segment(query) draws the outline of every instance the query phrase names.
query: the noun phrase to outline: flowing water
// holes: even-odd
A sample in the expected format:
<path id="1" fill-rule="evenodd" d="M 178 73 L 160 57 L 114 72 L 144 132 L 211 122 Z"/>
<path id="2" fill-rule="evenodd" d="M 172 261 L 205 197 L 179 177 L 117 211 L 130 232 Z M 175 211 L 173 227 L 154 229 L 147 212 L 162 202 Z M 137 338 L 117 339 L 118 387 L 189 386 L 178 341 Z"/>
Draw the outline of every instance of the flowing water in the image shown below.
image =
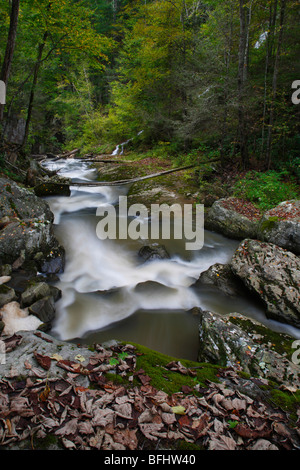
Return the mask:
<path id="1" fill-rule="evenodd" d="M 96 228 L 100 218 L 96 216 L 96 210 L 100 205 L 117 204 L 120 195 L 127 195 L 129 186 L 112 186 L 80 187 L 72 186 L 70 197 L 60 196 L 47 198 L 55 217 L 55 234 L 66 250 L 66 267 L 57 285 L 62 291 L 62 299 L 56 304 L 57 312 L 52 334 L 63 340 L 81 342 L 86 344 L 101 343 L 114 339 L 136 342 L 172 356 L 196 360 L 198 348 L 198 330 L 199 318 L 190 311 L 195 307 L 222 313 L 239 312 L 256 319 L 278 331 L 287 331 L 297 337 L 297 330 L 266 319 L 262 307 L 250 298 L 231 298 L 208 286 L 192 287 L 200 274 L 216 262 L 225 263 L 230 260 L 239 242 L 205 230 L 205 246 L 199 251 L 185 251 L 185 240 L 162 240 L 170 255 L 170 259 L 145 262 L 139 257 L 138 253 L 144 242 L 140 240 L 99 240 L 96 234 Z M 44 164 L 49 169 L 59 169 L 59 175 L 72 178 L 72 182 L 85 182 L 94 180 L 98 173 L 87 164 L 74 159 L 57 161 L 48 161 Z"/>

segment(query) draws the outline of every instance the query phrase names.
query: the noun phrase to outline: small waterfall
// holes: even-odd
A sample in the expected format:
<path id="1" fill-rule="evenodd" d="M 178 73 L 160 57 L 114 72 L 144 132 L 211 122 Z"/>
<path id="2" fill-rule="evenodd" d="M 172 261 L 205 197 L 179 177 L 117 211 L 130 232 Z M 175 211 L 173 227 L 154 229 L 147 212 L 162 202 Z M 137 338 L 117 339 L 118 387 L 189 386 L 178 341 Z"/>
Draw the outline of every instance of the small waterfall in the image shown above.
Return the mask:
<path id="1" fill-rule="evenodd" d="M 47 198 L 55 217 L 55 234 L 66 250 L 66 267 L 57 285 L 63 292 L 62 298 L 57 304 L 57 315 L 53 330 L 53 334 L 63 340 L 73 340 L 85 342 L 100 342 L 111 339 L 134 341 L 174 356 L 196 359 L 198 347 L 198 318 L 189 311 L 195 307 L 222 313 L 239 312 L 262 319 L 265 313 L 249 299 L 227 297 L 209 287 L 204 287 L 199 290 L 192 287 L 201 273 L 217 262 L 228 263 L 239 243 L 214 233 L 205 232 L 205 246 L 198 252 L 185 252 L 185 240 L 166 240 L 162 241 L 170 255 L 170 259 L 156 260 L 146 263 L 137 255 L 144 242 L 140 240 L 98 240 L 96 233 L 96 228 L 99 218 L 95 216 L 98 206 L 116 205 L 120 195 L 126 195 L 128 190 L 127 186 L 80 187 L 72 186 L 70 197 L 54 196 Z M 44 163 L 50 169 L 59 169 L 59 174 L 72 178 L 76 182 L 96 179 L 96 174 L 86 163 L 69 159 L 54 162 L 48 161 Z"/>

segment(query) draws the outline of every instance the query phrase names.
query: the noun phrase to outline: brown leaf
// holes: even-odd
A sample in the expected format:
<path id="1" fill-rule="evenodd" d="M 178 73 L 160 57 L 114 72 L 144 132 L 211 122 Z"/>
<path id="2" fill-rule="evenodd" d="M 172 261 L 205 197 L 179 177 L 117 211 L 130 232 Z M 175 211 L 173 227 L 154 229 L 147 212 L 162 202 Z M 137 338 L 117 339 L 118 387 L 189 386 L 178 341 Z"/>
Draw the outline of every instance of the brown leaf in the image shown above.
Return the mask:
<path id="1" fill-rule="evenodd" d="M 118 430 L 113 434 L 113 438 L 116 443 L 124 445 L 124 446 L 130 450 L 136 450 L 138 445 L 138 441 L 136 435 L 137 429 L 134 429 L 130 430 L 127 428 L 123 430 Z"/>
<path id="2" fill-rule="evenodd" d="M 145 436 L 147 438 L 153 441 L 155 441 L 159 438 L 166 438 L 168 434 L 164 432 L 160 432 L 164 425 L 163 423 L 159 424 L 160 423 L 145 423 L 143 424 L 139 424 L 140 429 L 141 431 Z"/>
<path id="3" fill-rule="evenodd" d="M 147 375 L 145 375 L 139 374 L 138 377 L 142 384 L 144 385 L 148 385 L 150 383 L 151 379 L 152 378 Z"/>
<path id="4" fill-rule="evenodd" d="M 14 334 L 14 335 L 10 337 L 3 340 L 4 344 L 5 344 L 6 352 L 7 353 L 11 352 L 14 349 L 22 342 L 23 338 L 22 336 Z"/>
<path id="5" fill-rule="evenodd" d="M 44 356 L 40 354 L 35 351 L 34 350 L 34 354 L 35 358 L 41 367 L 46 370 L 49 370 L 51 365 L 51 358 L 48 356 Z"/>
<path id="6" fill-rule="evenodd" d="M 118 416 L 127 419 L 132 419 L 132 407 L 130 403 L 123 403 L 125 404 L 115 405 L 114 404 L 114 408 Z"/>
<path id="7" fill-rule="evenodd" d="M 39 396 L 39 400 L 43 402 L 47 401 L 50 391 L 50 388 L 48 384 L 47 383 L 44 389 L 40 394 Z"/>
<path id="8" fill-rule="evenodd" d="M 61 428 L 55 431 L 55 434 L 58 435 L 63 436 L 72 434 L 76 434 L 78 423 L 78 419 L 76 418 L 74 418 L 69 421 L 67 421 L 65 425 Z"/>
<path id="9" fill-rule="evenodd" d="M 257 438 L 263 438 L 270 437 L 272 433 L 270 429 L 263 429 L 258 431 L 256 430 L 251 430 L 251 428 L 245 424 L 239 423 L 238 425 L 234 427 L 234 431 L 239 435 L 244 438 L 256 439 Z"/>
<path id="10" fill-rule="evenodd" d="M 222 436 L 218 436 L 218 438 L 217 438 L 213 436 L 210 441 L 209 446 L 209 450 L 235 450 L 236 448 L 236 442 L 230 437 L 224 435 Z"/>
<path id="11" fill-rule="evenodd" d="M 190 426 L 191 422 L 191 418 L 190 418 L 186 415 L 182 416 L 181 416 L 178 421 L 180 426 L 181 427 Z"/>

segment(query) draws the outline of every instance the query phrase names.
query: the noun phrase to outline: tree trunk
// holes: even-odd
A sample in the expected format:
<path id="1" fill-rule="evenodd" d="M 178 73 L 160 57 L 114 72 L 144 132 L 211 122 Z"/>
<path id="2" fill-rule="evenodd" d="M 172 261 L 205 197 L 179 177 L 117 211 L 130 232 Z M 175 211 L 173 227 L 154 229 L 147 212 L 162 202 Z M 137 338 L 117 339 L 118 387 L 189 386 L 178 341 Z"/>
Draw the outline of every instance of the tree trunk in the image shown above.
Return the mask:
<path id="1" fill-rule="evenodd" d="M 247 48 L 247 33 L 248 29 L 247 22 L 247 13 L 245 0 L 240 0 L 239 4 L 240 6 L 240 29 L 239 52 L 238 56 L 239 60 L 238 71 L 238 110 L 239 132 L 239 143 L 243 169 L 245 169 L 249 166 L 248 141 L 245 107 L 245 86 L 247 74 L 247 64 L 248 60 L 246 56 Z"/>
<path id="2" fill-rule="evenodd" d="M 34 71 L 33 79 L 30 96 L 28 108 L 27 113 L 27 117 L 26 121 L 24 137 L 22 145 L 24 147 L 26 144 L 28 139 L 32 113 L 35 91 L 37 83 L 39 70 L 41 64 L 43 51 L 47 40 L 48 34 L 47 30 L 44 34 L 43 38 L 43 42 L 38 46 L 38 51 L 37 60 L 35 64 Z"/>
<path id="3" fill-rule="evenodd" d="M 6 49 L 1 72 L 1 79 L 5 84 L 7 86 L 8 81 L 14 52 L 16 39 L 18 20 L 19 12 L 20 0 L 12 0 L 12 3 L 10 19 L 10 24 Z M 4 105 L 0 104 L 0 121 L 3 121 Z"/>
<path id="4" fill-rule="evenodd" d="M 261 160 L 263 155 L 265 144 L 265 127 L 267 112 L 267 104 L 268 82 L 268 76 L 271 62 L 272 52 L 274 45 L 274 35 L 276 23 L 277 8 L 278 0 L 275 0 L 274 5 L 274 11 L 273 6 L 272 2 L 270 5 L 269 26 L 268 30 L 269 29 L 266 41 L 266 60 L 265 64 L 264 85 L 264 94 L 263 115 L 262 124 L 261 145 Z"/>
<path id="5" fill-rule="evenodd" d="M 281 0 L 280 22 L 280 26 L 278 38 L 278 42 L 276 55 L 275 60 L 273 76 L 272 89 L 272 100 L 270 110 L 269 122 L 267 142 L 266 161 L 266 165 L 268 169 L 270 169 L 271 163 L 272 142 L 274 119 L 274 111 L 275 103 L 277 92 L 277 84 L 279 69 L 279 64 L 282 46 L 283 41 L 283 37 L 285 16 L 286 6 L 287 0 Z"/>

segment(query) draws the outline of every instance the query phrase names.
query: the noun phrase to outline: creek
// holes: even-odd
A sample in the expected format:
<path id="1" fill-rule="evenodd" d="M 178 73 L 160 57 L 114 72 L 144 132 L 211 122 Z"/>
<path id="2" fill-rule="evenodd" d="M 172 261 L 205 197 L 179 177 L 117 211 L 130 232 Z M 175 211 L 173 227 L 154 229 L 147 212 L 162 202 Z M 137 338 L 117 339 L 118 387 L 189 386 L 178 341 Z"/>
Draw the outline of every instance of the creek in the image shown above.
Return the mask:
<path id="1" fill-rule="evenodd" d="M 144 242 L 140 240 L 99 240 L 95 231 L 100 218 L 95 215 L 98 206 L 117 205 L 120 195 L 127 195 L 131 186 L 109 186 L 83 187 L 71 186 L 71 196 L 50 196 L 47 200 L 55 217 L 54 224 L 55 235 L 66 249 L 66 264 L 64 272 L 60 276 L 57 285 L 62 291 L 62 298 L 56 305 L 56 317 L 51 334 L 62 340 L 86 344 L 103 343 L 114 339 L 135 342 L 169 355 L 193 360 L 197 360 L 199 337 L 198 329 L 199 317 L 193 313 L 195 307 L 222 313 L 238 312 L 256 319 L 273 329 L 279 331 L 289 331 L 289 327 L 266 319 L 263 308 L 251 298 L 240 297 L 232 298 L 209 286 L 193 287 L 200 274 L 214 264 L 229 262 L 239 242 L 205 230 L 204 247 L 198 251 L 185 251 L 185 240 L 162 240 L 171 258 L 146 262 L 137 255 Z M 71 178 L 73 183 L 93 181 L 97 178 L 97 170 L 92 168 L 88 163 L 73 159 L 55 161 L 47 160 L 43 165 L 51 170 L 55 169 L 61 176 Z"/>

